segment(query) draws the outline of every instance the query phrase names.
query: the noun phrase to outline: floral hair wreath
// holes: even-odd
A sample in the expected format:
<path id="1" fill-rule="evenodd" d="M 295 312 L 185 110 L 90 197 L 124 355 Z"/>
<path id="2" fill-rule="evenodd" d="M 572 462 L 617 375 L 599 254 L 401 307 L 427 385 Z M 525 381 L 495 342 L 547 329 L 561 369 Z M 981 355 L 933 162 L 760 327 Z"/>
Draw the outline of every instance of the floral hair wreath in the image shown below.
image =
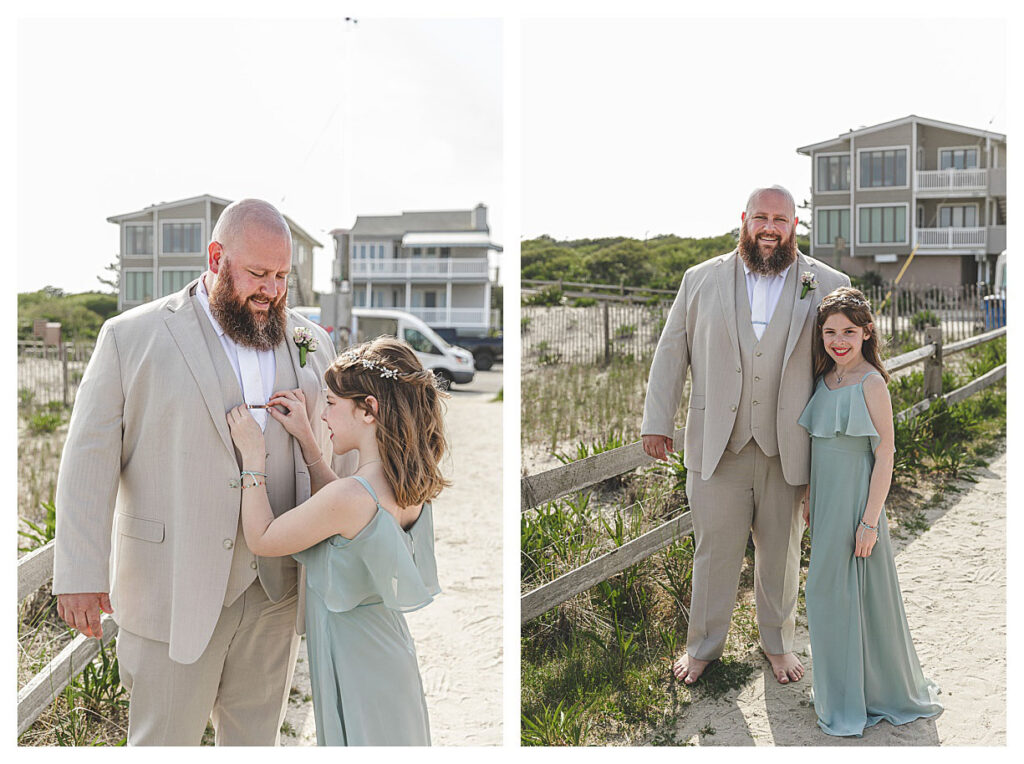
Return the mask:
<path id="1" fill-rule="evenodd" d="M 828 296 L 824 297 L 818 307 L 819 312 L 825 309 L 835 306 L 849 305 L 857 307 L 863 307 L 870 311 L 871 307 L 870 302 L 852 295 L 846 294 L 841 294 L 834 296 Z"/>
<path id="2" fill-rule="evenodd" d="M 380 378 L 402 381 L 400 376 L 401 372 L 396 369 L 363 357 L 351 350 L 342 353 L 339 357 L 345 361 L 356 361 L 365 369 L 372 371 L 378 371 Z"/>

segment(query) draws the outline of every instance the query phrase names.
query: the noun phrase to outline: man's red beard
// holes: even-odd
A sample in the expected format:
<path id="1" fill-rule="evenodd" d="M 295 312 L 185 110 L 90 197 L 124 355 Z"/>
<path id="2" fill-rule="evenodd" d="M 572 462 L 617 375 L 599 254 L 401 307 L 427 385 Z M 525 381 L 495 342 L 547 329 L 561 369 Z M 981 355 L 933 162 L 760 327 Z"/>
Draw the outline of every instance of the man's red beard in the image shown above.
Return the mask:
<path id="1" fill-rule="evenodd" d="M 233 279 L 230 264 L 224 261 L 217 277 L 216 282 L 210 294 L 210 306 L 212 314 L 228 336 L 236 343 L 260 351 L 271 350 L 284 340 L 287 321 L 285 310 L 286 290 L 274 301 L 270 302 L 266 315 L 251 308 L 249 299 L 238 296 Z"/>
<path id="2" fill-rule="evenodd" d="M 776 275 L 796 260 L 797 255 L 795 226 L 787 240 L 780 240 L 766 259 L 761 257 L 759 245 L 756 240 L 749 234 L 745 220 L 740 230 L 739 254 L 750 270 L 761 275 Z"/>

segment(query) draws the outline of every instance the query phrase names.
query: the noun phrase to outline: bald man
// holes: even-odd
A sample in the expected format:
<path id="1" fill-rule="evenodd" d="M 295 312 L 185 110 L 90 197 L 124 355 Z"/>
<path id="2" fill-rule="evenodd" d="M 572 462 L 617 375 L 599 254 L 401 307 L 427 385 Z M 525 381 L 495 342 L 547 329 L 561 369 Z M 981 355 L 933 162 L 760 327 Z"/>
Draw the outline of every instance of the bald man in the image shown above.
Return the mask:
<path id="1" fill-rule="evenodd" d="M 760 642 L 779 683 L 798 681 L 805 671 L 793 652 L 802 523 L 800 504 L 809 476 L 810 440 L 797 421 L 813 390 L 811 344 L 817 306 L 822 296 L 850 281 L 847 276 L 797 251 L 795 236 L 797 220 L 792 195 L 779 185 L 753 191 L 742 214 L 739 248 L 686 270 L 652 361 L 641 433 L 646 453 L 662 460 L 673 447 L 674 422 L 688 367 L 693 378 L 685 425 L 684 465 L 687 470 L 686 490 L 692 514 L 695 540 L 690 613 L 685 653 L 673 664 L 676 677 L 688 684 L 696 682 L 710 662 L 721 656 L 730 625 L 747 540 L 752 532 L 755 546 L 754 586 Z"/>
<path id="2" fill-rule="evenodd" d="M 277 745 L 302 628 L 297 565 L 291 558 L 258 558 L 247 549 L 240 524 L 241 463 L 228 432 L 225 413 L 243 402 L 259 406 L 276 390 L 302 388 L 324 454 L 331 454 L 321 414 L 323 374 L 334 357 L 324 330 L 286 308 L 287 279 L 291 266 L 291 232 L 281 213 L 265 201 L 246 199 L 230 204 L 219 218 L 208 247 L 209 270 L 179 292 L 130 310 L 104 323 L 78 393 L 61 462 L 56 493 L 57 524 L 53 587 L 62 619 L 89 637 L 101 637 L 100 611 L 111 613 L 118 626 L 117 651 L 121 681 L 130 690 L 129 745 L 198 745 L 211 718 L 219 745 Z M 309 497 L 309 474 L 298 447 L 275 419 L 254 408 L 265 434 L 268 452 L 267 485 L 275 515 L 289 510 Z M 301 365 L 291 333 L 300 325 L 310 330 L 321 346 Z"/>

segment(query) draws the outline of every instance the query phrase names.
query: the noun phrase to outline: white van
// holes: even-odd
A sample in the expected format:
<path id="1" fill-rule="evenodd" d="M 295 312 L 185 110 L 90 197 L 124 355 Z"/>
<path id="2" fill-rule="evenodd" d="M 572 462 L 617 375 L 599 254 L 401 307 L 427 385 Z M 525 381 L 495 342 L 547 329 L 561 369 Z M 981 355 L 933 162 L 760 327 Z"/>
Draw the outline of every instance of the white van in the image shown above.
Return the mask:
<path id="1" fill-rule="evenodd" d="M 411 346 L 424 367 L 430 369 L 448 385 L 452 383 L 467 384 L 473 380 L 475 373 L 473 357 L 469 351 L 449 344 L 419 318 L 404 311 L 380 308 L 353 308 L 352 313 L 352 327 L 342 332 L 343 346 L 358 344 L 381 335 L 391 335 L 403 340 Z M 300 306 L 293 309 L 309 320 L 322 326 L 320 308 L 313 306 Z M 334 340 L 333 326 L 330 334 Z"/>

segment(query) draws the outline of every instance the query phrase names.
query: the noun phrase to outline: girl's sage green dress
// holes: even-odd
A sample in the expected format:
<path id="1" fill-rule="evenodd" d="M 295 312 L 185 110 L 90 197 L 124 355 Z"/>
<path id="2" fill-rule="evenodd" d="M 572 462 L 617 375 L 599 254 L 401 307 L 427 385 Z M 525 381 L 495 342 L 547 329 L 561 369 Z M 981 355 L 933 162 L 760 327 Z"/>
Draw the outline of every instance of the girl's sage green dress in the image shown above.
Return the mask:
<path id="1" fill-rule="evenodd" d="M 318 745 L 430 745 L 428 716 L 414 643 L 402 614 L 425 606 L 441 591 L 437 581 L 431 504 L 425 504 L 415 524 L 406 532 L 378 502 L 375 517 L 352 540 L 337 535 L 293 556 L 306 567 L 305 619 L 309 665 Z M 363 478 L 355 476 L 377 502 L 377 495 Z"/>
<path id="2" fill-rule="evenodd" d="M 813 665 L 812 695 L 819 725 L 828 735 L 860 736 L 864 729 L 884 719 L 895 725 L 938 714 L 943 708 L 937 700 L 938 687 L 923 675 L 909 632 L 883 509 L 878 525 L 878 539 L 869 558 L 854 557 L 855 534 L 867 502 L 875 451 L 880 439 L 872 423 L 863 394 L 863 382 L 871 372 L 858 383 L 830 390 L 821 378 L 799 421 L 812 437 L 810 492 L 811 553 L 805 592 Z"/>

